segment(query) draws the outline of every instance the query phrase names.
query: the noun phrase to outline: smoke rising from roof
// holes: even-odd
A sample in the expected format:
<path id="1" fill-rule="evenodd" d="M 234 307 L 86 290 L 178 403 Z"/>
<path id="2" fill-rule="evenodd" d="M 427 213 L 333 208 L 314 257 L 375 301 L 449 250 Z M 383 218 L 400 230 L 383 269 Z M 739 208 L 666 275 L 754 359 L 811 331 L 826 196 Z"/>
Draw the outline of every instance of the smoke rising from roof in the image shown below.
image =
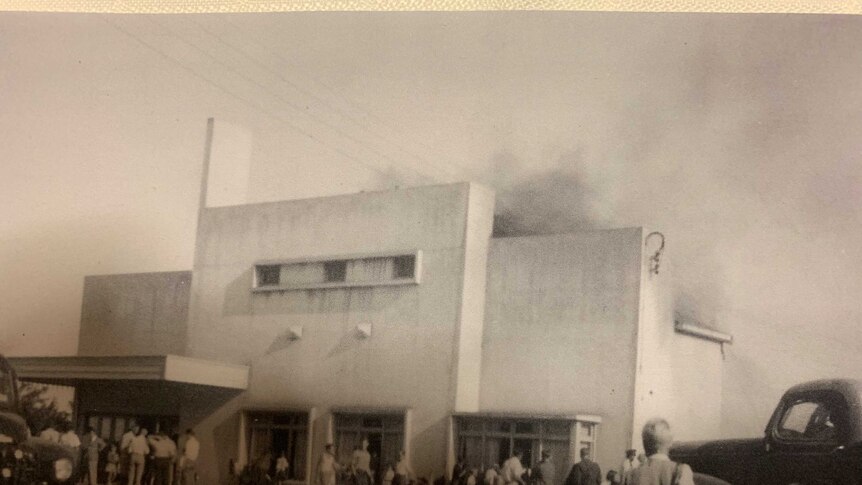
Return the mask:
<path id="1" fill-rule="evenodd" d="M 574 232 L 632 226 L 644 226 L 651 230 L 661 230 L 668 236 L 686 236 L 672 227 L 653 227 L 655 219 L 633 219 L 619 216 L 608 201 L 616 197 L 600 183 L 591 182 L 588 172 L 588 164 L 581 151 L 563 154 L 545 171 L 524 172 L 528 164 L 507 152 L 500 152 L 495 156 L 483 181 L 496 189 L 497 195 L 493 232 L 493 237 L 510 237 Z M 675 312 L 675 319 L 721 328 L 717 317 L 726 301 L 720 257 L 713 245 L 699 244 L 690 251 L 683 251 L 681 259 L 683 264 L 677 265 L 673 275 Z M 668 242 L 673 260 L 679 246 L 671 237 Z M 636 193 L 623 196 L 628 199 L 639 197 Z"/>
<path id="2" fill-rule="evenodd" d="M 601 226 L 601 220 L 592 204 L 592 198 L 596 195 L 578 172 L 578 155 L 574 154 L 559 160 L 557 166 L 545 172 L 518 177 L 518 161 L 509 154 L 500 154 L 493 165 L 494 169 L 489 181 L 497 190 L 497 200 L 493 236 L 499 237 L 570 232 L 593 229 Z"/>

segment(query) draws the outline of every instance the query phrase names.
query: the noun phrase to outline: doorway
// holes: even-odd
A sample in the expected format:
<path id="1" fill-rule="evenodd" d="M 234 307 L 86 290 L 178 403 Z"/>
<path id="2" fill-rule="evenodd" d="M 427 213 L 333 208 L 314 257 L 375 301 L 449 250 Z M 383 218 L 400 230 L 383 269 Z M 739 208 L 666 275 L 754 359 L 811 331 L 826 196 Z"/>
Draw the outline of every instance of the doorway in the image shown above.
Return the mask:
<path id="1" fill-rule="evenodd" d="M 368 439 L 368 451 L 371 456 L 370 466 L 373 483 L 381 485 L 386 466 L 390 465 L 394 466 L 398 460 L 400 451 L 404 448 L 404 414 L 374 414 L 352 413 L 339 413 L 334 416 L 337 454 L 340 463 L 351 463 L 354 450 L 360 447 L 363 439 Z"/>

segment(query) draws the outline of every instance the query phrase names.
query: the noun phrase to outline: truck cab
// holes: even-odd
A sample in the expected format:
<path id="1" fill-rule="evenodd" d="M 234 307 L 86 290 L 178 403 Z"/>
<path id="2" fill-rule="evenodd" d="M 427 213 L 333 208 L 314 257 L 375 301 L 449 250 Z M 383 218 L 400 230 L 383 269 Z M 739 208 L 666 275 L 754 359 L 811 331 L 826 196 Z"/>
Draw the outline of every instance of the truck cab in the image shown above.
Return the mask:
<path id="1" fill-rule="evenodd" d="M 76 453 L 72 450 L 53 442 L 33 437 L 19 407 L 18 381 L 13 369 L 4 357 L 0 354 L 0 485 L 50 485 L 71 483 L 75 471 Z"/>
<path id="2" fill-rule="evenodd" d="M 811 484 L 862 485 L 862 382 L 848 379 L 834 379 L 809 382 L 792 387 L 784 393 L 765 428 L 762 438 L 681 443 L 672 449 L 672 458 L 690 465 L 696 471 L 720 478 L 734 484 L 763 484 L 774 485 Z"/>

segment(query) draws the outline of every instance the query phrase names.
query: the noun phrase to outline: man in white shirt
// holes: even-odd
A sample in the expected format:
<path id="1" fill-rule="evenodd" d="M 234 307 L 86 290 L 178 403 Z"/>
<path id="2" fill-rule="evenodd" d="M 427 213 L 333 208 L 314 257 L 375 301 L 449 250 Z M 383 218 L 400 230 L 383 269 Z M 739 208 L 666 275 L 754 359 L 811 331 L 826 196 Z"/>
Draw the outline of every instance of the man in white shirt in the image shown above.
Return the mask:
<path id="1" fill-rule="evenodd" d="M 39 438 L 45 439 L 55 443 L 59 443 L 60 433 L 54 428 L 52 423 L 49 423 L 45 429 L 43 429 L 39 435 Z"/>
<path id="2" fill-rule="evenodd" d="M 59 437 L 58 442 L 61 444 L 73 449 L 77 452 L 80 451 L 81 442 L 79 438 L 70 425 L 67 425 L 64 433 Z"/>
<path id="3" fill-rule="evenodd" d="M 176 445 L 172 439 L 166 435 L 164 431 L 160 430 L 151 436 L 148 442 L 150 448 L 153 454 L 153 464 L 154 476 L 153 485 L 168 485 L 171 478 L 171 466 L 177 455 L 177 449 Z"/>
<path id="4" fill-rule="evenodd" d="M 130 455 L 130 461 L 128 477 L 128 485 L 141 485 L 145 464 L 145 457 L 150 451 L 147 439 L 148 431 L 143 427 L 136 436 L 133 437 L 128 446 L 128 450 Z"/>
<path id="5" fill-rule="evenodd" d="M 514 484 L 525 485 L 522 476 L 525 471 L 521 462 L 522 452 L 516 449 L 512 456 L 504 462 L 501 472 L 501 474 L 507 485 Z"/>
<path id="6" fill-rule="evenodd" d="M 370 485 L 372 482 L 371 471 L 370 466 L 371 456 L 368 450 L 369 443 L 368 439 L 363 438 L 361 442 L 361 446 L 355 449 L 352 456 L 352 467 L 353 473 L 358 485 Z"/>
<path id="7" fill-rule="evenodd" d="M 678 464 L 670 460 L 668 456 L 673 440 L 669 424 L 664 419 L 658 418 L 647 422 L 643 428 L 642 435 L 644 449 L 648 456 L 647 461 L 632 472 L 633 485 L 694 485 L 692 469 L 686 464 Z"/>
<path id="8" fill-rule="evenodd" d="M 88 427 L 87 432 L 84 438 L 85 460 L 87 464 L 87 468 L 85 471 L 87 480 L 84 481 L 92 485 L 97 485 L 98 471 L 99 455 L 106 445 L 105 441 L 97 435 L 93 427 Z"/>
<path id="9" fill-rule="evenodd" d="M 187 429 L 185 439 L 182 448 L 182 452 L 179 464 L 181 472 L 181 485 L 196 485 L 196 462 L 199 456 L 200 444 L 192 428 Z"/>
<path id="10" fill-rule="evenodd" d="M 496 485 L 497 479 L 499 475 L 500 469 L 499 465 L 495 463 L 492 467 L 488 468 L 484 476 L 484 485 Z"/>
<path id="11" fill-rule="evenodd" d="M 136 423 L 128 428 L 126 432 L 122 436 L 119 444 L 120 462 L 120 474 L 126 476 L 129 474 L 130 464 L 130 457 L 129 446 L 134 437 L 138 434 L 140 428 Z"/>

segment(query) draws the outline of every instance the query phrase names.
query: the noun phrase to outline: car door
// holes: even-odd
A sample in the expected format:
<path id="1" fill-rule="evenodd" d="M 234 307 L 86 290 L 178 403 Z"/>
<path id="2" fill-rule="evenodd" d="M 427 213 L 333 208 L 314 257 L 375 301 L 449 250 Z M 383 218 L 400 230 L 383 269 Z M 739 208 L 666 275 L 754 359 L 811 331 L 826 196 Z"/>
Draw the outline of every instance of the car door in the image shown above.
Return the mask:
<path id="1" fill-rule="evenodd" d="M 760 483 L 775 485 L 843 485 L 839 479 L 838 468 L 838 461 L 847 437 L 847 406 L 840 394 L 822 391 L 817 393 L 802 394 L 790 397 L 784 401 L 780 416 L 767 431 L 766 450 L 759 471 Z"/>

